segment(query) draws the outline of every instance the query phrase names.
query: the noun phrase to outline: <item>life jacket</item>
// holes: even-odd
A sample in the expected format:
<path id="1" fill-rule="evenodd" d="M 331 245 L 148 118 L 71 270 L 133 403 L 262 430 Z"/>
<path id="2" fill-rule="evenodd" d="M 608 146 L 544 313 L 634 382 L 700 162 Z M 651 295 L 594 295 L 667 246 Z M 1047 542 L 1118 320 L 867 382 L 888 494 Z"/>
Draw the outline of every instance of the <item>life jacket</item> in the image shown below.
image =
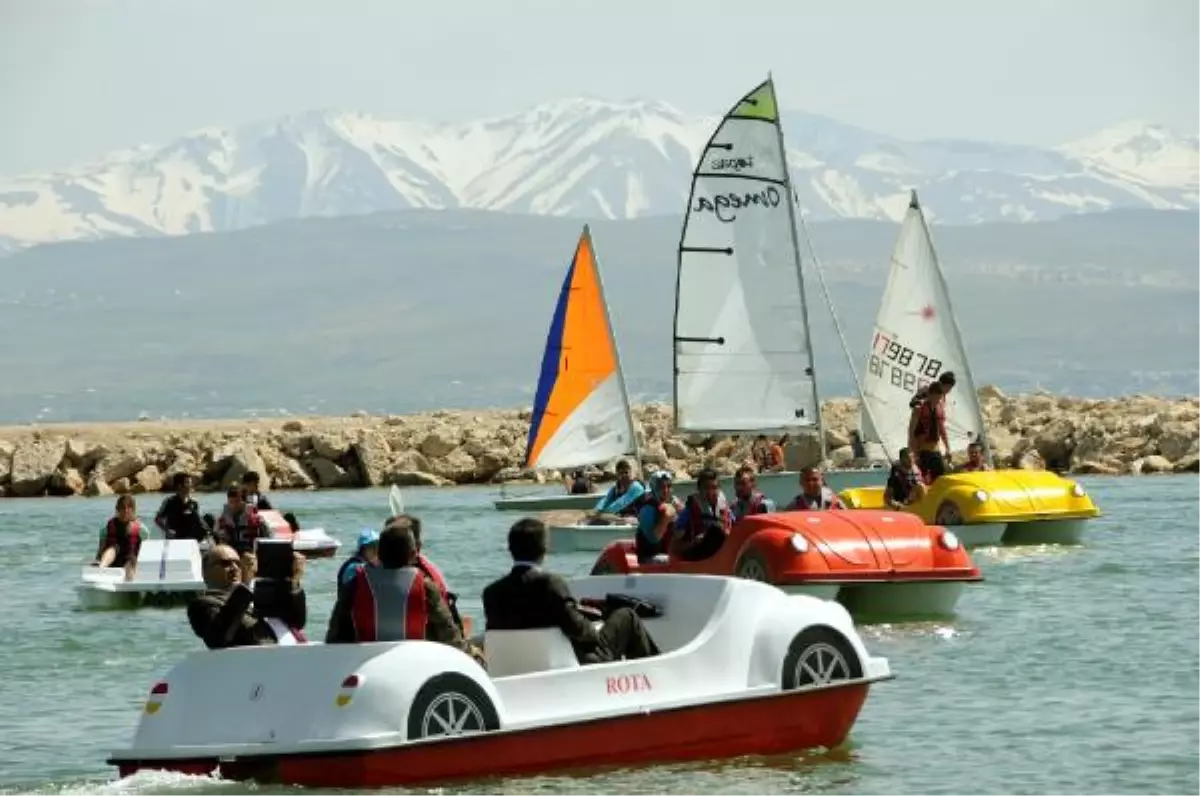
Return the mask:
<path id="1" fill-rule="evenodd" d="M 917 408 L 918 418 L 914 431 L 914 439 L 937 444 L 940 439 L 938 419 L 941 415 L 931 402 L 927 400 Z"/>
<path id="2" fill-rule="evenodd" d="M 140 548 L 142 527 L 140 521 L 135 519 L 126 526 L 125 533 L 121 533 L 121 524 L 116 517 L 111 517 L 106 524 L 101 551 L 113 546 L 117 547 L 117 552 L 111 564 L 112 567 L 124 567 L 132 559 L 136 560 Z"/>
<path id="3" fill-rule="evenodd" d="M 268 536 L 264 531 L 263 524 L 254 508 L 247 505 L 240 516 L 235 518 L 231 513 L 228 506 L 224 507 L 218 525 L 227 532 L 231 545 L 239 554 L 252 550 L 256 539 Z"/>
<path id="4" fill-rule="evenodd" d="M 739 498 L 734 501 L 730 509 L 734 521 L 739 521 L 745 517 L 759 514 L 768 513 L 768 509 L 765 496 L 762 492 L 755 490 L 748 499 L 744 500 Z"/>
<path id="5" fill-rule="evenodd" d="M 728 534 L 732 524 L 732 518 L 726 502 L 722 494 L 715 508 L 702 501 L 697 494 L 692 494 L 687 500 L 686 506 L 687 518 L 686 526 L 682 529 L 684 538 L 696 540 L 703 538 L 711 532 L 719 530 L 723 533 Z"/>
<path id="6" fill-rule="evenodd" d="M 357 643 L 423 640 L 428 617 L 424 573 L 414 566 L 391 569 L 375 566 L 359 568 L 355 578 L 355 591 L 350 613 Z"/>
<path id="7" fill-rule="evenodd" d="M 835 493 L 828 486 L 822 486 L 820 498 L 816 500 L 810 499 L 802 492 L 796 496 L 790 505 L 788 509 L 801 511 L 808 510 L 829 510 L 835 505 L 840 503 Z"/>

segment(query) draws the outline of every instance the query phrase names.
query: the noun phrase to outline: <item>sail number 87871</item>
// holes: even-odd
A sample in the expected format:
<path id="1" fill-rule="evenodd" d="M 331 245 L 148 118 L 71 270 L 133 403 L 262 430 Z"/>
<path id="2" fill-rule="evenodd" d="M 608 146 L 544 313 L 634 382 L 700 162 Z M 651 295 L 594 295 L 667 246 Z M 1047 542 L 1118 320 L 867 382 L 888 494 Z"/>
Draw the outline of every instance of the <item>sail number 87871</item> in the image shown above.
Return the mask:
<path id="1" fill-rule="evenodd" d="M 894 386 L 912 392 L 927 385 L 939 376 L 943 365 L 941 360 L 929 357 L 901 344 L 887 335 L 876 332 L 868 364 L 870 375 L 886 378 Z"/>

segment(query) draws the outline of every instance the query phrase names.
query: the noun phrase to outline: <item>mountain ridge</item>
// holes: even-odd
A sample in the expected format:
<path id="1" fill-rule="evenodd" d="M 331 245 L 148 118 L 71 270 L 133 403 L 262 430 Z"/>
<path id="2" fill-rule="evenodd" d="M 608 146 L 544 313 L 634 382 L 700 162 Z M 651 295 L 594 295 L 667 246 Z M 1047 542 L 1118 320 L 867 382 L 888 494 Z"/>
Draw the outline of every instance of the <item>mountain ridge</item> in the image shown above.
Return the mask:
<path id="1" fill-rule="evenodd" d="M 686 114 L 661 101 L 564 98 L 516 112 L 458 123 L 394 119 L 335 109 L 311 110 L 230 128 L 205 127 L 160 146 L 145 145 L 117 151 L 67 169 L 0 180 L 0 250 L 12 251 L 46 242 L 236 230 L 293 218 L 355 215 L 414 208 L 495 210 L 512 213 L 617 219 L 678 213 L 685 203 L 689 172 L 720 116 Z M 807 218 L 901 218 L 909 189 L 918 188 L 931 218 L 952 223 L 979 223 L 998 219 L 1049 220 L 1074 213 L 1128 207 L 1190 210 L 1200 206 L 1197 171 L 1199 145 L 1196 136 L 1179 136 L 1158 125 L 1125 123 L 1055 148 L 948 139 L 908 141 L 805 112 L 787 110 L 781 114 L 794 186 Z"/>

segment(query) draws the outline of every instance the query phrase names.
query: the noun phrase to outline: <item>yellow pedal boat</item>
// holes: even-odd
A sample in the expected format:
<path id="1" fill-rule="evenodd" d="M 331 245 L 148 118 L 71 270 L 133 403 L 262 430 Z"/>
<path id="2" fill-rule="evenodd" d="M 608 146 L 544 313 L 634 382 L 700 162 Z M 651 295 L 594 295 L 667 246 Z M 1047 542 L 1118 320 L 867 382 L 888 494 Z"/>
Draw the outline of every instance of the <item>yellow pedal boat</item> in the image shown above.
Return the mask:
<path id="1" fill-rule="evenodd" d="M 1101 514 L 1082 485 L 1049 471 L 1005 469 L 947 474 L 936 479 L 922 499 L 905 507 L 905 511 L 916 514 L 928 524 L 954 527 L 955 533 L 966 547 L 1000 545 L 1079 544 L 1085 522 Z M 849 509 L 884 509 L 884 489 L 879 487 L 845 489 L 839 495 Z"/>

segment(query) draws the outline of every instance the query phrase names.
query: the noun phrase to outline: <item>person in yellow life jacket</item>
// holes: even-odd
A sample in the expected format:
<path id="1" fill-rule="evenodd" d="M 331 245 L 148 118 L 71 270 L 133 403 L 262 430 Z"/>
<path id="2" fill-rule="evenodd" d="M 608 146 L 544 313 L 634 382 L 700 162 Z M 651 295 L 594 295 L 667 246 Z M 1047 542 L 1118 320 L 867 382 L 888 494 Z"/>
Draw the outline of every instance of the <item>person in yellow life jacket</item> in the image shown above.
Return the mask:
<path id="1" fill-rule="evenodd" d="M 965 463 L 956 468 L 956 472 L 974 472 L 987 471 L 991 469 L 983 455 L 983 450 L 981 444 L 977 442 L 972 442 L 968 445 L 967 452 L 967 459 Z"/>
<path id="2" fill-rule="evenodd" d="M 417 546 L 411 528 L 394 522 L 380 534 L 378 545 L 379 566 L 359 568 L 350 584 L 339 595 L 333 611 L 338 615 L 331 623 L 332 634 L 327 643 L 355 643 L 427 640 L 446 644 L 472 655 L 482 665 L 486 665 L 482 653 L 466 641 L 452 617 L 436 583 L 417 566 Z"/>
<path id="3" fill-rule="evenodd" d="M 120 568 L 125 569 L 125 580 L 131 580 L 136 572 L 137 557 L 142 543 L 142 525 L 136 517 L 136 502 L 132 495 L 125 494 L 117 498 L 114 515 L 109 519 L 101 533 L 98 549 L 92 566 Z"/>

